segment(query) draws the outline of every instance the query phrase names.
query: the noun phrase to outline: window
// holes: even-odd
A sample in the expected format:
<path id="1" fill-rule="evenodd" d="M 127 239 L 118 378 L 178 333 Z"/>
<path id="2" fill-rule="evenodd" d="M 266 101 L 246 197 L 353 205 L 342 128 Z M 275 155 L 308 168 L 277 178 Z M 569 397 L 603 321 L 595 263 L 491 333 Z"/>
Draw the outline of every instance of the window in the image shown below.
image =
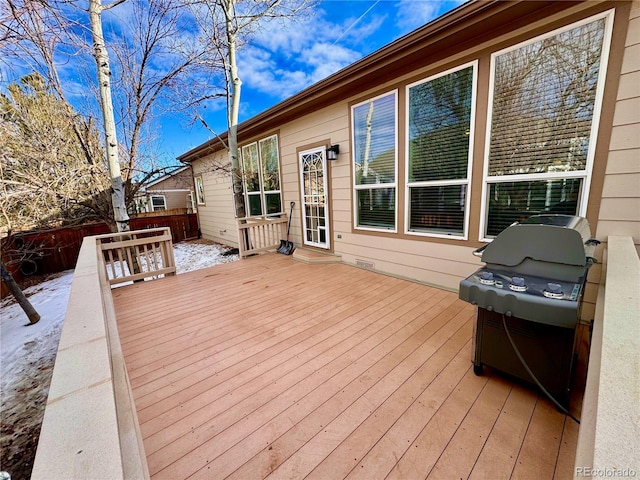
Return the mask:
<path id="1" fill-rule="evenodd" d="M 166 204 L 166 200 L 164 195 L 153 195 L 151 197 L 152 211 L 160 211 L 165 210 L 167 209 Z"/>
<path id="2" fill-rule="evenodd" d="M 406 231 L 411 234 L 427 234 L 433 236 L 451 236 L 466 237 L 467 213 L 467 199 L 469 195 L 469 179 L 474 111 L 475 71 L 475 62 L 438 75 L 411 85 L 407 87 L 408 116 L 407 161 L 407 210 Z"/>
<path id="3" fill-rule="evenodd" d="M 265 209 L 267 215 L 281 212 L 282 210 L 279 170 L 279 161 L 277 137 L 275 135 L 259 141 L 259 146 L 262 169 L 263 187 Z"/>
<path id="4" fill-rule="evenodd" d="M 202 176 L 198 176 L 194 177 L 196 192 L 197 205 L 205 205 L 204 189 Z"/>
<path id="5" fill-rule="evenodd" d="M 245 198 L 245 205 L 248 216 L 256 216 L 276 214 L 282 211 L 279 169 L 279 161 L 277 135 L 274 135 L 256 142 L 241 147 L 241 155 L 243 167 Z"/>
<path id="6" fill-rule="evenodd" d="M 483 194 L 483 221 L 481 237 L 488 238 L 493 237 L 510 224 L 538 213 L 585 214 L 591 167 L 593 159 L 612 17 L 610 13 L 595 17 L 492 55 L 490 111 L 490 124 Z"/>
<path id="7" fill-rule="evenodd" d="M 354 164 L 354 178 L 355 224 L 356 228 L 384 231 L 396 231 L 396 208 L 397 190 L 396 186 L 397 170 L 397 94 L 393 92 L 369 100 L 352 107 L 352 121 Z"/>

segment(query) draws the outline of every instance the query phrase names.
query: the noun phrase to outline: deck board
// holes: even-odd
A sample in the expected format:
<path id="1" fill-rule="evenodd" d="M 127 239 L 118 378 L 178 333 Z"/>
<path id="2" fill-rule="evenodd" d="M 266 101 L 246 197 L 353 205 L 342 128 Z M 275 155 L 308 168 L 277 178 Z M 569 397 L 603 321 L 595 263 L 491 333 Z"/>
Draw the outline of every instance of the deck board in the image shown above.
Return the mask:
<path id="1" fill-rule="evenodd" d="M 449 292 L 341 264 L 305 264 L 283 255 L 268 254 L 156 281 L 138 283 L 113 290 L 119 331 L 152 478 L 320 479 L 571 478 L 578 428 L 533 389 L 488 371 L 480 378 L 471 369 L 472 332 L 476 310 Z M 572 411 L 580 412 L 580 391 L 574 395 Z"/>

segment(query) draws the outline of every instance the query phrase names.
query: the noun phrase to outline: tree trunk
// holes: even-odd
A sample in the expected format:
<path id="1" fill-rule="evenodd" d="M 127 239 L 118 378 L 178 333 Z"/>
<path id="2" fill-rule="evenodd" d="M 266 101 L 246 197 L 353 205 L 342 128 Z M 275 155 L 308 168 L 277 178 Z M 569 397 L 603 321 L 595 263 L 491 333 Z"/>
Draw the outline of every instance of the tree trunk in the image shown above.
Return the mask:
<path id="1" fill-rule="evenodd" d="M 98 80 L 105 132 L 105 147 L 108 161 L 112 190 L 111 195 L 114 213 L 114 217 L 118 232 L 129 231 L 129 218 L 126 208 L 124 183 L 121 175 L 118 151 L 118 146 L 110 84 L 110 78 L 111 74 L 108 54 L 104 40 L 101 19 L 101 15 L 103 8 L 100 0 L 90 0 L 90 16 L 94 46 L 94 56 L 97 66 Z"/>
<path id="2" fill-rule="evenodd" d="M 27 316 L 31 325 L 38 322 L 41 317 L 23 293 L 11 274 L 5 267 L 4 263 L 0 261 L 1 271 L 1 278 L 10 290 L 12 294 Z"/>
<path id="3" fill-rule="evenodd" d="M 226 0 L 225 8 L 226 31 L 228 46 L 229 77 L 230 81 L 230 104 L 228 110 L 228 136 L 229 160 L 231 165 L 234 202 L 236 218 L 242 218 L 246 216 L 243 192 L 242 171 L 239 160 L 237 130 L 241 90 L 242 83 L 239 77 L 236 58 L 237 44 L 236 38 L 237 34 L 233 20 L 235 17 L 235 0 Z"/>

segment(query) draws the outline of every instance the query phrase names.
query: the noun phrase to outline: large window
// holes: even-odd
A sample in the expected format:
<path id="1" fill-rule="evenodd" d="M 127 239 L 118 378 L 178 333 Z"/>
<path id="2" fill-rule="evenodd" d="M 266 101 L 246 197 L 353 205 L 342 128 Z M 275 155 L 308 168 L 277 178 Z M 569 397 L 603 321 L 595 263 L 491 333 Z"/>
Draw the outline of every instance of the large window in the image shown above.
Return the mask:
<path id="1" fill-rule="evenodd" d="M 510 224 L 538 213 L 585 214 L 597 127 L 612 18 L 612 14 L 604 14 L 492 55 L 492 84 L 490 102 L 490 128 L 488 132 L 488 149 L 485 167 L 482 237 L 487 238 L 493 237 Z"/>
<path id="2" fill-rule="evenodd" d="M 408 117 L 407 160 L 407 216 L 406 227 L 407 233 L 437 236 L 451 236 L 466 237 L 467 213 L 467 199 L 469 195 L 469 176 L 471 160 L 472 122 L 474 115 L 475 64 L 469 64 L 407 86 Z"/>
<path id="3" fill-rule="evenodd" d="M 352 130 L 353 134 L 355 207 L 355 228 L 388 231 L 396 231 L 397 175 L 397 96 L 395 91 L 369 100 L 352 107 Z"/>
<path id="4" fill-rule="evenodd" d="M 276 214 L 282 212 L 282 206 L 280 184 L 278 147 L 277 136 L 274 135 L 246 145 L 241 148 L 241 157 L 242 157 L 246 211 L 248 216 L 255 216 Z"/>

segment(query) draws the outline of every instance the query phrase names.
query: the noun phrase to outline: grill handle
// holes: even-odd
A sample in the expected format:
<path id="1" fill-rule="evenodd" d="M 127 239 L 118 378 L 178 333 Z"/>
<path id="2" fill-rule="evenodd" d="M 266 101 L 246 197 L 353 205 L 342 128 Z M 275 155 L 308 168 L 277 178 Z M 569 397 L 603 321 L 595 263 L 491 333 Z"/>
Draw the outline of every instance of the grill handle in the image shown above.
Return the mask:
<path id="1" fill-rule="evenodd" d="M 488 243 L 484 245 L 472 252 L 473 255 L 478 257 L 482 257 L 483 251 L 491 244 L 489 243 Z"/>

